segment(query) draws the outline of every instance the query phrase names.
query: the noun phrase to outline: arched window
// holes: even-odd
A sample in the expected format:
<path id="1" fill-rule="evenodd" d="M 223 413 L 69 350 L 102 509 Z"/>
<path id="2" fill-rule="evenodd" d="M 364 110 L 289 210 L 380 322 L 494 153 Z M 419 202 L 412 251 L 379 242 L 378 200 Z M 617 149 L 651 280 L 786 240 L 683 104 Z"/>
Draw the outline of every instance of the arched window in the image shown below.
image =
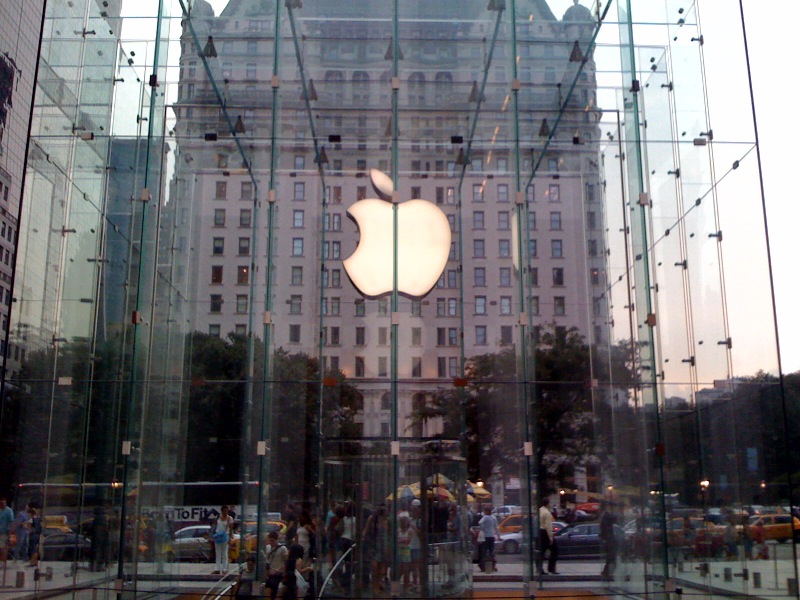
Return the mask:
<path id="1" fill-rule="evenodd" d="M 338 70 L 330 70 L 325 73 L 324 81 L 325 83 L 325 92 L 330 99 L 340 104 L 344 101 L 344 75 L 342 71 Z"/>
<path id="2" fill-rule="evenodd" d="M 452 91 L 452 87 L 453 83 L 452 74 L 447 72 L 437 72 L 435 76 L 435 93 L 436 103 L 439 104 L 447 102 Z"/>
<path id="3" fill-rule="evenodd" d="M 413 72 L 409 78 L 409 87 L 408 96 L 409 104 L 413 106 L 419 106 L 425 104 L 425 75 L 421 72 Z"/>
<path id="4" fill-rule="evenodd" d="M 353 99 L 354 103 L 359 103 L 365 105 L 369 103 L 370 89 L 370 81 L 369 74 L 364 71 L 355 71 L 352 78 L 353 88 Z"/>

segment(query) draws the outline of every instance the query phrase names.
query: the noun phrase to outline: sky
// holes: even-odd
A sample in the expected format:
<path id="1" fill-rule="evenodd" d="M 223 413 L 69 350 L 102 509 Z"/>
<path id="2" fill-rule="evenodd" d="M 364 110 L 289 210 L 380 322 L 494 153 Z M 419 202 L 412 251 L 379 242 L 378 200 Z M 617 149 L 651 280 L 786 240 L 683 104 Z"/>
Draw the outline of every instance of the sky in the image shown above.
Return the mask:
<path id="1" fill-rule="evenodd" d="M 800 253 L 800 238 L 796 225 L 800 220 L 800 203 L 793 173 L 798 168 L 793 163 L 798 153 L 793 141 L 798 139 L 798 121 L 787 110 L 790 86 L 782 78 L 784 69 L 793 67 L 793 41 L 800 18 L 800 3 L 782 2 L 778 5 L 750 0 L 742 0 L 746 21 L 768 221 L 783 371 L 787 373 L 800 370 L 800 312 L 796 306 L 800 288 L 796 260 Z M 741 52 L 727 61 L 728 40 L 741 37 L 739 3 L 731 0 L 705 0 L 697 4 L 705 40 L 704 49 L 707 78 L 711 84 L 723 84 L 734 73 L 725 70 L 743 59 Z M 753 364 L 758 364 L 759 356 L 772 345 L 773 327 L 768 310 L 768 279 L 762 278 L 755 283 L 762 292 L 757 301 L 749 294 L 734 293 L 727 298 L 733 314 L 747 316 L 750 303 L 759 310 L 760 318 L 755 318 L 744 350 L 740 347 L 733 353 L 737 356 L 753 355 Z M 724 249 L 730 255 L 725 264 L 732 290 L 746 288 L 747 276 L 756 269 L 763 273 L 763 264 L 748 264 L 746 249 L 729 245 Z M 711 106 L 711 122 L 723 124 L 738 118 L 749 123 L 749 98 L 739 98 L 737 115 L 726 114 L 725 98 Z M 573 2 L 569 0 L 547 0 L 555 15 L 559 18 Z M 749 214 L 746 225 L 755 237 L 763 234 L 763 227 L 754 214 Z M 210 0 L 218 15 L 228 0 Z M 758 189 L 754 188 L 749 197 L 753 206 L 760 201 Z M 715 130 L 715 136 L 728 134 L 723 127 Z M 695 4 L 687 0 L 687 12 Z M 739 371 L 746 372 L 750 368 L 744 364 Z M 742 91 L 746 82 L 742 79 L 739 83 Z M 590 0 L 582 0 L 583 5 L 591 5 Z M 608 18 L 617 10 L 614 4 Z"/>

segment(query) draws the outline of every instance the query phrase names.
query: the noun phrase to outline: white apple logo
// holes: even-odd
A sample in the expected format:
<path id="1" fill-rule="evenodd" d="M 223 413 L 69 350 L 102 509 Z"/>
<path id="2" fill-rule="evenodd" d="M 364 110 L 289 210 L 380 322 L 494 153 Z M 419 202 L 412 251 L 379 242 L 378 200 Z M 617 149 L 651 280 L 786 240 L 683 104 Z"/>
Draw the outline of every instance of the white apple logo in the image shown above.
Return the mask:
<path id="1" fill-rule="evenodd" d="M 450 226 L 446 216 L 435 204 L 425 200 L 416 199 L 405 202 L 397 206 L 398 291 L 413 297 L 422 297 L 434 286 L 444 269 L 449 255 L 451 239 Z M 359 291 L 366 296 L 377 296 L 393 290 L 393 206 L 384 199 L 392 197 L 393 187 L 392 180 L 382 172 L 371 168 L 370 176 L 374 189 L 383 199 L 364 199 L 350 206 L 347 212 L 355 220 L 360 232 L 359 244 L 351 256 L 343 261 L 346 272 Z"/>

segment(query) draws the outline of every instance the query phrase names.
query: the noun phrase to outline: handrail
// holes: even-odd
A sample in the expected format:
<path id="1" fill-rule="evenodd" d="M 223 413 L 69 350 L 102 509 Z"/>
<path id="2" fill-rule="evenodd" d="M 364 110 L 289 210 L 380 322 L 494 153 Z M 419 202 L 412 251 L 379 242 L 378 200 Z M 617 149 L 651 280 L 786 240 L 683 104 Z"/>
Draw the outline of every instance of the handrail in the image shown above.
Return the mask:
<path id="1" fill-rule="evenodd" d="M 337 562 L 333 566 L 324 581 L 321 587 L 318 595 L 318 599 L 321 599 L 325 589 L 332 576 L 340 564 L 342 563 L 349 553 L 353 551 L 357 544 L 353 543 L 343 554 Z"/>
<path id="2" fill-rule="evenodd" d="M 212 585 L 208 592 L 207 592 L 202 596 L 201 600 L 206 600 L 212 597 L 213 590 L 222 582 L 229 576 L 226 574 Z M 235 585 L 236 581 L 233 581 L 223 589 L 215 596 L 213 596 L 214 600 L 218 600 L 222 597 Z"/>

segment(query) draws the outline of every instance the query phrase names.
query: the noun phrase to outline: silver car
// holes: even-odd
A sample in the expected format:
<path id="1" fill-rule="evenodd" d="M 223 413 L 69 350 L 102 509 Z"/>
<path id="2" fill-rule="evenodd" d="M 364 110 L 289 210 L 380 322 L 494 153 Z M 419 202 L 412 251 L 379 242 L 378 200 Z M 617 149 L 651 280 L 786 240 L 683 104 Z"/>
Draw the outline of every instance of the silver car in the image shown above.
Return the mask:
<path id="1" fill-rule="evenodd" d="M 211 558 L 211 549 L 208 537 L 210 530 L 210 525 L 195 525 L 182 528 L 175 533 L 172 543 L 172 548 L 169 555 L 170 560 L 189 560 L 195 562 L 208 562 Z"/>

